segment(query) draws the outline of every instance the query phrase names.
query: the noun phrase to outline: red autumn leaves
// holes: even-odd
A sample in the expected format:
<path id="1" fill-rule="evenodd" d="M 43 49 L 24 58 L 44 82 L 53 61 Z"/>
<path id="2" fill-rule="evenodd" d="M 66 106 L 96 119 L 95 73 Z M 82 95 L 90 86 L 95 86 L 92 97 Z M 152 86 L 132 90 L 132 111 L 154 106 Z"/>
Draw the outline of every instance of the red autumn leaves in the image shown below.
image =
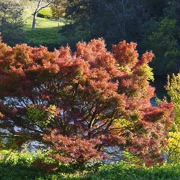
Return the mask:
<path id="1" fill-rule="evenodd" d="M 26 45 L 17 45 L 11 48 L 1 42 L 0 47 L 0 103 L 1 120 L 0 127 L 8 129 L 11 134 L 16 135 L 15 127 L 20 127 L 19 131 L 23 133 L 23 138 L 24 142 L 31 140 L 37 140 L 45 143 L 45 139 L 54 150 L 56 159 L 63 161 L 64 158 L 70 162 L 83 163 L 97 157 L 103 156 L 104 147 L 109 146 L 119 146 L 137 155 L 146 162 L 150 164 L 155 162 L 161 160 L 160 150 L 166 143 L 165 139 L 168 128 L 170 127 L 173 119 L 172 111 L 173 106 L 165 101 L 156 107 L 151 107 L 150 100 L 154 95 L 154 89 L 150 86 L 148 81 L 152 73 L 148 63 L 152 60 L 153 56 L 152 52 L 147 52 L 139 59 L 135 43 L 128 43 L 124 41 L 116 45 L 113 45 L 112 52 L 107 50 L 102 39 L 93 40 L 88 43 L 78 43 L 75 52 L 71 52 L 69 47 L 63 47 L 50 53 L 45 47 L 34 48 Z M 29 108 L 33 106 L 38 109 L 29 115 Z M 47 113 L 47 110 L 51 106 L 55 108 L 53 112 Z M 46 111 L 41 117 L 37 112 L 42 112 Z"/>

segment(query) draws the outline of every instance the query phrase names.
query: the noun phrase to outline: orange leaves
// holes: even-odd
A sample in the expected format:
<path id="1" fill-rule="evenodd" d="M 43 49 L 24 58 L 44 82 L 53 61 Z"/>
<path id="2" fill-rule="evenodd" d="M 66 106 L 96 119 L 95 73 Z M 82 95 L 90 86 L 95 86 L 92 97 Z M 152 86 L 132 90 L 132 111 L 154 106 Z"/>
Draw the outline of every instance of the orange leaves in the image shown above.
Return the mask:
<path id="1" fill-rule="evenodd" d="M 97 56 L 103 54 L 101 53 L 105 53 L 107 50 L 106 51 L 104 40 L 99 38 L 100 39 L 95 40 L 95 39 L 90 41 L 87 45 L 87 43 L 77 43 L 76 48 L 77 49 L 75 54 L 76 54 L 77 57 L 81 57 L 85 60 L 90 61 L 94 61 Z"/>
<path id="2" fill-rule="evenodd" d="M 95 148 L 95 146 L 101 141 L 93 139 L 88 140 L 84 139 L 79 136 L 67 137 L 69 136 L 64 136 L 58 133 L 58 130 L 54 129 L 55 130 L 52 130 L 50 135 L 44 135 L 44 139 L 45 141 L 49 141 L 52 144 L 53 148 L 56 151 L 52 154 L 52 158 L 53 157 L 57 160 L 64 163 L 70 163 L 68 162 L 75 163 L 81 165 L 95 158 L 100 160 L 101 158 L 102 160 L 102 153 L 97 151 Z"/>
<path id="3" fill-rule="evenodd" d="M 58 52 L 57 50 L 55 51 L 58 55 L 58 58 L 62 59 L 64 61 L 68 60 L 72 58 L 72 56 L 71 52 L 70 47 L 65 47 L 67 48 L 61 47 Z"/>
<path id="4" fill-rule="evenodd" d="M 159 120 L 163 122 L 166 118 L 166 123 L 171 124 L 172 122 L 173 113 L 172 115 L 173 108 L 173 104 L 171 103 L 163 102 L 157 107 L 150 107 L 146 109 L 144 109 L 144 119 L 147 121 L 155 122 L 155 121 Z M 167 119 L 168 119 L 169 119 L 168 122 Z M 171 121 L 169 120 L 171 119 Z"/>
<path id="5" fill-rule="evenodd" d="M 4 118 L 4 113 L 3 115 L 0 111 L 0 117 L 1 119 Z"/>
<path id="6" fill-rule="evenodd" d="M 114 56 L 117 61 L 120 65 L 121 66 L 125 66 L 125 65 L 130 67 L 131 68 L 135 66 L 138 61 L 138 57 L 139 55 L 135 49 L 137 45 L 138 44 L 132 43 L 126 43 L 126 41 L 123 41 L 121 42 L 117 45 L 113 45 L 112 49 L 114 53 Z"/>
<path id="7" fill-rule="evenodd" d="M 31 47 L 26 45 L 27 44 L 23 44 L 21 45 L 16 45 L 12 50 L 14 55 L 13 59 L 14 57 L 14 64 L 12 65 L 16 66 L 16 64 L 21 64 L 21 66 L 23 66 L 27 64 L 31 63 L 32 48 Z"/>
<path id="8" fill-rule="evenodd" d="M 71 52 L 70 47 L 62 47 L 58 50 L 50 52 L 44 47 L 35 48 L 25 45 L 18 45 L 13 48 L 1 43 L 0 44 L 0 117 L 7 120 L 2 120 L 2 126 L 7 126 L 14 133 L 14 126 L 20 127 L 19 131 L 28 134 L 30 132 L 36 134 L 30 137 L 34 140 L 43 141 L 42 134 L 47 134 L 43 136 L 49 146 L 49 142 L 55 153 L 54 158 L 63 162 L 70 162 L 83 163 L 95 158 L 101 157 L 101 148 L 108 146 L 121 146 L 136 154 L 149 164 L 161 154 L 157 154 L 165 144 L 165 139 L 167 130 L 171 125 L 173 117 L 172 111 L 173 105 L 165 102 L 156 107 L 151 107 L 150 100 L 154 95 L 154 88 L 151 87 L 148 81 L 154 78 L 148 64 L 153 58 L 153 53 L 145 53 L 139 61 L 135 43 L 126 43 L 126 41 L 121 42 L 117 45 L 113 45 L 112 52 L 106 50 L 103 39 L 92 40 L 88 43 L 78 42 L 76 52 Z M 27 112 L 30 105 L 36 108 L 28 114 Z M 51 129 L 58 129 L 58 133 L 54 130 L 51 133 Z M 43 116 L 39 116 L 41 111 Z"/>
<path id="9" fill-rule="evenodd" d="M 143 54 L 140 60 L 141 63 L 147 63 L 151 62 L 154 57 L 155 57 L 153 53 L 151 52 L 147 52 Z"/>
<path id="10" fill-rule="evenodd" d="M 59 72 L 59 70 L 60 70 L 58 65 L 54 63 L 53 65 L 50 61 L 44 60 L 42 60 L 42 64 L 44 69 L 47 69 L 50 73 L 55 74 Z"/>

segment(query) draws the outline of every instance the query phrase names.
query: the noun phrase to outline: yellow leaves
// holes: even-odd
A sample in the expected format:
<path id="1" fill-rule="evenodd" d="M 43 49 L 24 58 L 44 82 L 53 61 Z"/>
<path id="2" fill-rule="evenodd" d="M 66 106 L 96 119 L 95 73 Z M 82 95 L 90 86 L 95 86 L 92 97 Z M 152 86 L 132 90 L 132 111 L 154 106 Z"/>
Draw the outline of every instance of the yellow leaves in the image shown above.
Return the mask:
<path id="1" fill-rule="evenodd" d="M 129 120 L 127 120 L 123 118 L 118 118 L 120 119 L 115 119 L 113 125 L 114 128 L 123 129 L 121 128 L 126 128 L 132 125 L 133 125 L 133 123 L 128 121 Z"/>
<path id="2" fill-rule="evenodd" d="M 51 105 L 45 110 L 50 113 L 54 113 L 56 110 L 56 106 L 55 105 Z"/>
<path id="3" fill-rule="evenodd" d="M 169 132 L 168 137 L 167 141 L 168 139 L 168 146 L 169 150 L 174 151 L 177 153 L 180 153 L 180 132 Z"/>
<path id="4" fill-rule="evenodd" d="M 167 141 L 168 142 L 166 152 L 167 150 L 166 154 L 167 152 L 168 161 L 179 162 L 180 156 L 180 132 L 169 132 L 168 136 Z"/>
<path id="5" fill-rule="evenodd" d="M 169 139 L 172 138 L 176 139 L 180 141 L 180 132 L 169 132 L 168 137 L 169 135 Z"/>
<path id="6" fill-rule="evenodd" d="M 115 119 L 113 122 L 113 123 L 110 129 L 111 134 L 117 136 L 115 135 L 120 135 L 124 129 L 131 129 L 133 125 L 133 124 L 134 123 L 130 122 L 124 118 L 118 118 L 120 119 Z"/>
<path id="7" fill-rule="evenodd" d="M 168 82 L 166 86 L 166 90 L 168 91 L 168 95 L 170 96 L 171 102 L 173 102 L 174 106 L 175 117 L 174 126 L 176 129 L 176 131 L 179 131 L 180 129 L 180 73 L 176 74 L 178 75 L 172 74 L 172 77 L 168 76 Z"/>
<path id="8" fill-rule="evenodd" d="M 118 62 L 117 65 L 118 69 L 128 74 L 129 75 L 133 74 L 132 73 L 132 71 L 130 67 L 128 66 L 120 66 L 120 64 Z"/>
<path id="9" fill-rule="evenodd" d="M 51 105 L 46 109 L 47 115 L 47 121 L 46 119 L 47 124 L 51 122 L 50 121 L 54 119 L 56 114 L 57 107 L 55 105 Z"/>
<path id="10" fill-rule="evenodd" d="M 171 99 L 177 103 L 177 101 L 180 105 L 180 73 L 178 73 L 177 76 L 174 74 L 173 73 L 171 79 L 169 75 L 168 76 L 168 84 L 167 82 L 166 91 L 167 89 L 169 96 L 170 94 Z"/>
<path id="11" fill-rule="evenodd" d="M 180 127 L 180 117 L 178 117 L 176 118 L 176 122 Z"/>
<path id="12" fill-rule="evenodd" d="M 176 132 L 169 132 L 167 142 L 168 140 L 168 149 L 169 159 L 172 161 L 178 161 L 178 160 L 180 157 L 180 73 L 176 74 L 178 75 L 172 74 L 171 79 L 169 75 L 168 76 L 168 82 L 166 86 L 166 90 L 168 91 L 168 95 L 170 96 L 171 102 L 173 102 L 174 106 L 175 117 L 173 125 L 173 130 Z"/>
<path id="13" fill-rule="evenodd" d="M 153 69 L 148 66 L 150 65 L 147 64 L 145 64 L 141 66 L 140 69 L 140 71 L 141 69 L 143 76 L 144 74 L 148 81 L 149 80 L 154 81 L 154 75 L 152 71 Z"/>

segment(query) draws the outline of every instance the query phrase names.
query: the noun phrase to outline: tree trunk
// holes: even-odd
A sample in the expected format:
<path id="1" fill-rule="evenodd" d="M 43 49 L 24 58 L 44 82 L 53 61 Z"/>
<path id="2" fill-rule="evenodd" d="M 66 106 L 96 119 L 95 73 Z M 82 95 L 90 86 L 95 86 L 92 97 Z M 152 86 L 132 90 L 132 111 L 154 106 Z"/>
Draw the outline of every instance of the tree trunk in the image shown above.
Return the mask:
<path id="1" fill-rule="evenodd" d="M 38 12 L 34 12 L 33 15 L 32 30 L 35 30 L 36 21 L 37 13 Z"/>
<path id="2" fill-rule="evenodd" d="M 38 2 L 36 8 L 36 9 L 33 14 L 33 19 L 32 26 L 32 30 L 35 30 L 36 21 L 37 15 L 40 10 L 45 8 L 49 6 L 54 0 L 49 1 L 46 5 L 42 6 L 41 7 L 42 0 L 38 0 Z"/>

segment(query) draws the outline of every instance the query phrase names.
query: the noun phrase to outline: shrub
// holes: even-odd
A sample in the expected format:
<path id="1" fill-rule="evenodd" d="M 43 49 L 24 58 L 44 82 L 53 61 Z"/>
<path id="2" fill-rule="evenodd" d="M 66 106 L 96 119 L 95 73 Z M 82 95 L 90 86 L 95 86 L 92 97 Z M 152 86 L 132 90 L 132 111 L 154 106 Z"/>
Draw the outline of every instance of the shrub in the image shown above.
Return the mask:
<path id="1" fill-rule="evenodd" d="M 165 163 L 161 166 L 156 166 L 148 168 L 144 166 L 140 166 L 140 167 L 125 163 L 125 162 L 106 164 L 100 163 L 102 164 L 90 164 L 84 169 L 79 169 L 74 166 L 70 165 L 55 164 L 55 161 L 48 157 L 47 154 L 40 151 L 32 153 L 24 152 L 26 153 L 19 152 L 1 151 L 0 153 L 6 158 L 0 161 L 0 180 L 10 180 L 14 179 L 19 180 L 28 180 L 32 179 L 37 180 L 52 179 L 73 180 L 71 179 L 78 180 L 87 180 L 98 180 L 103 179 L 114 180 L 118 179 L 129 180 L 131 179 L 136 180 L 150 180 L 154 179 L 159 180 L 179 180 L 180 174 L 180 164 L 167 164 Z"/>
<path id="2" fill-rule="evenodd" d="M 46 18 L 48 19 L 52 18 L 52 12 L 51 8 L 45 8 L 41 10 L 40 10 L 37 15 L 37 17 Z"/>
<path id="3" fill-rule="evenodd" d="M 166 88 L 167 91 L 171 101 L 172 102 L 174 103 L 174 108 L 175 118 L 172 129 L 171 130 L 168 135 L 168 145 L 166 151 L 167 158 L 169 162 L 178 162 L 180 158 L 180 73 L 176 74 L 178 75 L 172 74 L 172 77 L 168 76 L 168 82 Z"/>
<path id="4" fill-rule="evenodd" d="M 115 180 L 121 179 L 126 180 L 150 180 L 154 179 L 159 180 L 178 180 L 180 176 L 180 170 L 179 172 L 180 164 L 173 164 L 169 165 L 165 164 L 162 166 L 156 166 L 149 168 L 144 167 L 140 167 L 129 165 L 123 162 L 119 163 L 101 166 L 98 172 L 90 175 L 83 179 L 94 180 L 102 179 Z"/>

